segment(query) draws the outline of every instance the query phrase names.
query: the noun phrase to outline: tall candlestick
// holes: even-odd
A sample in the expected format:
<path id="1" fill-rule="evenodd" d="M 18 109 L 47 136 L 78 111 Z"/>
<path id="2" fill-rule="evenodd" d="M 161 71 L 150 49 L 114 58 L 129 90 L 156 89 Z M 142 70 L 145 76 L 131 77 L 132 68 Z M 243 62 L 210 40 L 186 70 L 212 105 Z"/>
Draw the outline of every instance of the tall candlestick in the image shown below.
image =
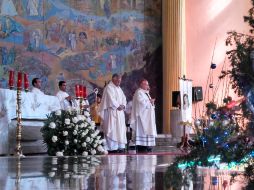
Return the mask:
<path id="1" fill-rule="evenodd" d="M 83 86 L 83 98 L 86 98 L 87 94 L 86 93 L 86 86 Z"/>
<path id="2" fill-rule="evenodd" d="M 21 89 L 22 87 L 22 73 L 20 72 L 18 72 L 18 77 L 17 84 L 17 88 Z"/>
<path id="3" fill-rule="evenodd" d="M 29 85 L 28 75 L 25 73 L 24 74 L 24 87 L 25 91 L 28 91 Z"/>
<path id="4" fill-rule="evenodd" d="M 79 85 L 75 85 L 75 92 L 76 98 L 79 98 L 80 96 L 80 91 L 79 90 L 80 86 Z"/>
<path id="5" fill-rule="evenodd" d="M 9 72 L 9 87 L 11 90 L 14 86 L 14 72 L 15 71 L 11 70 Z"/>

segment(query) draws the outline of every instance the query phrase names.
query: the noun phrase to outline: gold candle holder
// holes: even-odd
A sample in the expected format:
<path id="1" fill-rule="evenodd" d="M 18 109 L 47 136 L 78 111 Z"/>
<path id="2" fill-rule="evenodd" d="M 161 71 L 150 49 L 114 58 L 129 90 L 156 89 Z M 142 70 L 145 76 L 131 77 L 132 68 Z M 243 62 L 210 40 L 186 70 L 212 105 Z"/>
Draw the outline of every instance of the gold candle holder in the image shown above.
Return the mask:
<path id="1" fill-rule="evenodd" d="M 16 109 L 17 119 L 16 136 L 16 156 L 20 157 L 23 156 L 21 147 L 21 143 L 22 129 L 21 120 L 22 122 L 21 111 L 21 88 L 17 88 L 17 102 Z"/>
<path id="2" fill-rule="evenodd" d="M 19 190 L 20 189 L 21 175 L 21 162 L 20 157 L 17 157 L 16 164 L 16 178 L 15 182 L 16 190 Z"/>
<path id="3" fill-rule="evenodd" d="M 83 107 L 82 102 L 83 104 L 83 98 L 81 96 L 79 99 L 80 113 L 81 116 L 83 113 Z"/>

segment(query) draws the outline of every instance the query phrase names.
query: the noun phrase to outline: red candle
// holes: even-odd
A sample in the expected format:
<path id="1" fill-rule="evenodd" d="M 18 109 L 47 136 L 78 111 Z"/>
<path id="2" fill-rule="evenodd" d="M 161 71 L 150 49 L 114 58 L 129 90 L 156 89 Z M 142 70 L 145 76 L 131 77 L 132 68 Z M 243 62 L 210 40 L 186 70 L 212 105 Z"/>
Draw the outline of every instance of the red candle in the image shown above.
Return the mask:
<path id="1" fill-rule="evenodd" d="M 87 94 L 86 93 L 86 86 L 83 86 L 83 98 L 86 98 Z"/>
<path id="2" fill-rule="evenodd" d="M 12 88 L 14 87 L 14 71 L 10 70 L 9 73 L 9 87 Z"/>
<path id="3" fill-rule="evenodd" d="M 83 87 L 84 86 L 80 85 L 79 93 L 81 94 L 79 94 L 82 99 L 83 95 Z"/>
<path id="4" fill-rule="evenodd" d="M 24 74 L 24 89 L 27 91 L 29 87 L 28 75 L 25 73 Z"/>
<path id="5" fill-rule="evenodd" d="M 22 73 L 20 72 L 18 72 L 18 77 L 17 84 L 17 88 L 21 89 L 22 87 Z"/>
<path id="6" fill-rule="evenodd" d="M 79 85 L 75 85 L 75 92 L 76 98 L 80 97 L 79 90 Z"/>

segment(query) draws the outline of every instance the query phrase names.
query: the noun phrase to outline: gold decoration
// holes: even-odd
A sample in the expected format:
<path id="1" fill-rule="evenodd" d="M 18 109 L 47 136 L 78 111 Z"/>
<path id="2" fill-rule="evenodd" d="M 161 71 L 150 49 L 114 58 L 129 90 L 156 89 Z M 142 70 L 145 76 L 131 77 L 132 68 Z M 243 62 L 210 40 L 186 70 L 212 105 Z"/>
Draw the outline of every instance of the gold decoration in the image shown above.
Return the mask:
<path id="1" fill-rule="evenodd" d="M 19 88 L 17 88 L 17 102 L 16 109 L 17 119 L 16 136 L 16 155 L 19 157 L 25 156 L 22 154 L 21 143 L 22 129 L 21 120 L 22 122 L 21 111 L 21 89 Z"/>

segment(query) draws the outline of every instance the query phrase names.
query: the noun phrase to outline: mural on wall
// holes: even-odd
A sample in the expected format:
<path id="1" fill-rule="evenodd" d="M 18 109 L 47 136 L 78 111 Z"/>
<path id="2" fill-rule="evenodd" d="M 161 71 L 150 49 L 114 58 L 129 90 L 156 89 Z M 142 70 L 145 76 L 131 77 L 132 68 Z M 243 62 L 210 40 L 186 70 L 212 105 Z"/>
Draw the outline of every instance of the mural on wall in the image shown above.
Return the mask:
<path id="1" fill-rule="evenodd" d="M 19 70 L 28 73 L 30 81 L 35 77 L 41 78 L 43 91 L 47 94 L 54 95 L 58 89 L 58 81 L 66 79 L 70 93 L 73 92 L 73 84 L 82 83 L 86 86 L 91 93 L 94 87 L 103 87 L 106 81 L 110 80 L 113 73 L 118 73 L 125 74 L 123 80 L 129 80 L 138 79 L 137 74 L 145 76 L 152 76 L 161 75 L 161 5 L 161 0 L 0 0 L 0 88 L 8 88 L 8 71 L 11 69 Z M 128 81 L 123 81 L 123 86 L 129 100 L 137 85 L 135 84 L 130 88 Z M 160 68 L 159 70 L 149 68 L 149 64 L 153 64 L 154 68 Z M 152 89 L 155 95 L 158 94 L 158 89 Z M 155 76 L 150 80 L 156 80 Z M 158 54 L 154 55 L 157 50 Z"/>

